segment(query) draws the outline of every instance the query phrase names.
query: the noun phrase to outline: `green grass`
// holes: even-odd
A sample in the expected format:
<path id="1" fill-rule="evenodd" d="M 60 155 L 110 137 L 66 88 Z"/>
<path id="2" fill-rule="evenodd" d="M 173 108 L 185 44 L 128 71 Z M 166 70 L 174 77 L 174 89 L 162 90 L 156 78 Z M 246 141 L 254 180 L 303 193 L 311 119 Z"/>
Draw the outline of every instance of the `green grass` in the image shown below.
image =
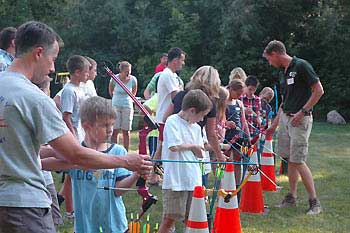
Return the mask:
<path id="1" fill-rule="evenodd" d="M 264 204 L 270 206 L 270 211 L 268 215 L 248 214 L 241 213 L 242 230 L 247 233 L 268 232 L 301 232 L 305 233 L 324 232 L 350 232 L 350 180 L 347 172 L 350 167 L 350 148 L 348 144 L 350 141 L 350 125 L 342 126 L 337 126 L 324 123 L 315 122 L 310 141 L 309 154 L 308 163 L 312 171 L 318 196 L 325 211 L 317 216 L 307 216 L 305 213 L 308 207 L 308 200 L 306 192 L 301 182 L 299 182 L 298 189 L 298 197 L 297 208 L 291 209 L 278 209 L 274 207 L 283 197 L 287 192 L 288 184 L 286 176 L 277 176 L 277 183 L 284 188 L 278 193 L 264 193 Z M 128 192 L 123 197 L 127 212 L 128 218 L 131 213 L 140 213 L 141 197 L 134 192 Z M 157 187 L 151 187 L 151 193 L 158 196 L 159 202 L 149 210 L 151 226 L 152 228 L 156 222 L 160 223 L 162 211 L 161 189 Z M 64 226 L 60 227 L 60 232 L 73 232 L 73 222 L 65 220 Z M 135 131 L 132 135 L 131 151 L 136 151 L 138 143 L 138 138 Z M 182 224 L 177 224 L 178 233 L 183 231 L 181 230 Z M 61 186 L 60 182 L 56 182 L 57 186 Z M 55 173 L 55 178 L 59 179 Z"/>

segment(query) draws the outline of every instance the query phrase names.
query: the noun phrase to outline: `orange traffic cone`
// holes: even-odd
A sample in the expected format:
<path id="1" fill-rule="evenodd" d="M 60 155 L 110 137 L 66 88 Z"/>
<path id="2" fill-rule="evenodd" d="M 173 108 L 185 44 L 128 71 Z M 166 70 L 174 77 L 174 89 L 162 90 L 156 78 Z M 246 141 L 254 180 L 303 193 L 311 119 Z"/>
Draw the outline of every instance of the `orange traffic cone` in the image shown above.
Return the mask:
<path id="1" fill-rule="evenodd" d="M 265 137 L 265 146 L 262 153 L 261 160 L 261 170 L 263 174 L 262 176 L 261 174 L 261 183 L 263 191 L 276 191 L 277 189 L 276 184 L 275 186 L 276 181 L 273 152 L 272 141 L 272 137 L 273 136 L 269 135 Z"/>
<path id="2" fill-rule="evenodd" d="M 207 217 L 205 204 L 204 195 L 204 190 L 202 186 L 196 186 L 194 190 L 191 205 L 188 219 L 186 223 L 186 227 L 185 232 L 188 233 L 209 233 Z"/>
<path id="3" fill-rule="evenodd" d="M 264 204 L 263 200 L 261 182 L 260 173 L 256 173 L 256 174 L 250 176 L 246 184 L 243 186 L 242 191 L 240 203 L 240 209 L 242 212 L 251 213 L 263 213 L 264 211 Z M 254 150 L 253 154 L 250 159 L 250 163 L 254 163 L 254 164 L 258 165 L 258 161 L 257 157 L 256 146 L 254 146 Z M 245 175 L 245 177 L 247 177 L 248 171 L 248 169 Z"/>
<path id="4" fill-rule="evenodd" d="M 216 212 L 214 222 L 213 232 L 218 233 L 240 233 L 242 232 L 241 228 L 240 217 L 238 206 L 237 196 L 235 195 L 226 203 L 223 197 L 219 196 L 218 207 L 217 205 Z M 234 169 L 234 164 L 227 164 L 223 178 L 221 188 L 228 192 L 234 192 L 236 189 Z"/>

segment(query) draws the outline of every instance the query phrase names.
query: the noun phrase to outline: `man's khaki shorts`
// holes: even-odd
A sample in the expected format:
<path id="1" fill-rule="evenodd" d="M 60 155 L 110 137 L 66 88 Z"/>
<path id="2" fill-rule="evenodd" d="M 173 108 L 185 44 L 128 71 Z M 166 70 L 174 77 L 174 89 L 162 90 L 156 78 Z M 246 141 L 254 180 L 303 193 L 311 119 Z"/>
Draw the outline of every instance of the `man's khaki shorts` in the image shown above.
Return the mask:
<path id="1" fill-rule="evenodd" d="M 301 124 L 297 127 L 292 127 L 291 122 L 293 117 L 285 115 L 285 113 L 281 113 L 279 121 L 279 129 L 277 137 L 278 139 L 278 146 L 277 150 L 279 155 L 284 158 L 288 158 L 290 162 L 298 163 L 302 163 L 306 162 L 308 153 L 308 142 L 312 127 L 313 120 L 312 115 L 306 116 L 302 119 Z"/>
<path id="2" fill-rule="evenodd" d="M 193 191 L 174 191 L 167 189 L 163 190 L 162 189 L 163 197 L 163 217 L 164 217 L 175 220 L 183 221 L 188 217 L 190 209 L 192 198 Z"/>

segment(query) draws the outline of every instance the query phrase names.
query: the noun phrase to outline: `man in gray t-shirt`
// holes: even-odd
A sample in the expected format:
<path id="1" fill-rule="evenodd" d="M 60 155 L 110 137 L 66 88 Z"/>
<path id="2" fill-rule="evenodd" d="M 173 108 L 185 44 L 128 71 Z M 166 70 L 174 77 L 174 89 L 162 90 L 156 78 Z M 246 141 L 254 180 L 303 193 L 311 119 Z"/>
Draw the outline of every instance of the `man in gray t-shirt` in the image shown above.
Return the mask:
<path id="1" fill-rule="evenodd" d="M 47 143 L 69 163 L 78 165 L 93 169 L 124 167 L 144 175 L 148 174 L 152 168 L 152 163 L 144 160 L 150 157 L 136 154 L 130 154 L 126 156 L 107 156 L 102 153 L 80 146 L 61 119 L 61 115 L 51 99 L 32 83 L 39 84 L 44 81 L 49 73 L 54 72 L 54 62 L 58 54 L 61 41 L 60 37 L 49 27 L 43 23 L 32 21 L 20 26 L 17 31 L 15 40 L 16 48 L 16 53 L 14 61 L 7 71 L 0 74 L 0 232 L 56 232 L 52 220 L 50 208 L 51 201 L 41 172 L 41 164 L 38 153 L 41 145 Z"/>

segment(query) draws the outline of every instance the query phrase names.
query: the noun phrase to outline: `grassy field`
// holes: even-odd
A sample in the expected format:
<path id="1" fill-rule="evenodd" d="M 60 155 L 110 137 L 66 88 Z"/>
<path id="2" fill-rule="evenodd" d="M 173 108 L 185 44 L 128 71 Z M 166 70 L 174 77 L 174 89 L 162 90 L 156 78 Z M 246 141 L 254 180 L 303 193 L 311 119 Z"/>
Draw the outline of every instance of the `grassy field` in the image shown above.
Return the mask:
<path id="1" fill-rule="evenodd" d="M 273 206 L 279 202 L 287 192 L 288 183 L 286 176 L 277 176 L 277 183 L 284 188 L 279 193 L 264 193 L 264 203 L 270 207 L 270 211 L 268 215 L 245 214 L 241 213 L 242 232 L 301 232 L 305 233 L 324 232 L 350 232 L 350 178 L 347 172 L 350 167 L 350 149 L 349 145 L 350 139 L 350 125 L 342 126 L 336 126 L 325 123 L 320 123 L 316 122 L 313 129 L 310 140 L 309 155 L 308 163 L 312 171 L 318 195 L 324 210 L 324 212 L 317 216 L 307 216 L 305 213 L 308 207 L 307 195 L 301 182 L 299 182 L 297 208 L 291 209 L 278 209 Z M 160 187 L 151 187 L 151 193 L 158 196 L 160 201 L 149 210 L 151 227 L 160 222 L 162 210 L 161 191 Z M 141 201 L 141 197 L 134 192 L 129 192 L 123 198 L 129 217 L 131 212 L 135 214 L 140 212 Z M 65 224 L 59 228 L 61 233 L 65 232 L 69 233 L 73 232 L 73 225 L 71 221 L 65 220 Z M 136 151 L 138 142 L 136 133 L 133 133 L 131 150 Z M 177 225 L 178 232 L 182 232 L 182 224 Z M 56 182 L 58 189 L 61 184 L 60 182 Z M 55 173 L 56 180 L 61 179 Z M 61 210 L 64 211 L 64 205 Z"/>

